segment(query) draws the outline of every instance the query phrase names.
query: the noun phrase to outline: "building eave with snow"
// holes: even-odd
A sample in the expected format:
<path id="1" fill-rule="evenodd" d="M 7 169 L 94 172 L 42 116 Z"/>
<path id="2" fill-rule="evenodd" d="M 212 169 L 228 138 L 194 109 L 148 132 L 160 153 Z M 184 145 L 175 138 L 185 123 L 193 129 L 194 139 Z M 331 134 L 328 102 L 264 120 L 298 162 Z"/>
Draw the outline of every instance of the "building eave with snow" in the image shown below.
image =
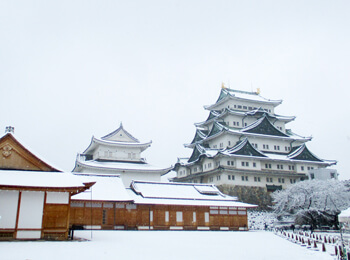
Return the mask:
<path id="1" fill-rule="evenodd" d="M 34 240 L 38 239 L 57 240 L 64 240 L 68 239 L 69 229 L 69 219 L 71 196 L 82 192 L 91 187 L 94 183 L 83 182 L 77 177 L 69 173 L 55 172 L 33 171 L 0 170 L 0 240 L 10 240 L 14 239 L 23 240 Z"/>

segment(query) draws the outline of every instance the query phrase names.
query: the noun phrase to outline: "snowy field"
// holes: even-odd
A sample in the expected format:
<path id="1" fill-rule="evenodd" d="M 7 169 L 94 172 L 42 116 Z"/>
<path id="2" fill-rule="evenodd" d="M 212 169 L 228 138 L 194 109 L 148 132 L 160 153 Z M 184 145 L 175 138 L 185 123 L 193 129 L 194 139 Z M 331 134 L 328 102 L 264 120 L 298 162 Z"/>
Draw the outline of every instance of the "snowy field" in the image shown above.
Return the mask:
<path id="1" fill-rule="evenodd" d="M 261 260 L 266 259 L 300 260 L 304 259 L 317 260 L 336 259 L 327 252 L 314 251 L 293 243 L 276 235 L 272 232 L 258 231 L 240 232 L 208 231 L 94 231 L 76 231 L 74 236 L 90 240 L 89 241 L 47 242 L 43 241 L 29 242 L 0 242 L 0 260 L 35 260 L 48 259 L 52 260 L 71 259 L 100 259 L 104 260 L 115 259 L 200 259 L 257 259 Z"/>

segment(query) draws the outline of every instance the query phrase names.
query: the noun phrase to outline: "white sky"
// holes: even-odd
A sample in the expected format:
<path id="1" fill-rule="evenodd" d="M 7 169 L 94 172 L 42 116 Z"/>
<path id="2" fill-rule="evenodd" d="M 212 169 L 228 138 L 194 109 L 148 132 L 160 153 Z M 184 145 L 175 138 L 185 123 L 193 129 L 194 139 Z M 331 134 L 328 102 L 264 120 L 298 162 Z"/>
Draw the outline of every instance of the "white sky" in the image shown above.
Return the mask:
<path id="1" fill-rule="evenodd" d="M 121 121 L 128 131 L 141 141 L 153 141 L 152 146 L 144 154 L 149 163 L 165 167 L 176 164 L 177 157 L 189 156 L 191 151 L 182 145 L 191 141 L 195 133 L 194 123 L 205 120 L 209 113 L 202 106 L 214 103 L 219 95 L 222 81 L 232 88 L 250 91 L 260 87 L 263 97 L 285 100 L 276 110 L 277 114 L 297 116 L 296 120 L 287 126 L 297 133 L 306 136 L 312 135 L 314 139 L 307 146 L 320 158 L 338 160 L 337 168 L 342 179 L 350 178 L 349 163 L 350 127 L 349 123 L 350 43 L 350 1 L 217 1 L 190 0 L 178 1 L 10 1 L 0 0 L 0 132 L 8 125 L 14 126 L 16 135 L 40 155 L 59 168 L 68 171 L 73 170 L 76 154 L 88 147 L 92 135 L 100 137 L 118 128 Z"/>

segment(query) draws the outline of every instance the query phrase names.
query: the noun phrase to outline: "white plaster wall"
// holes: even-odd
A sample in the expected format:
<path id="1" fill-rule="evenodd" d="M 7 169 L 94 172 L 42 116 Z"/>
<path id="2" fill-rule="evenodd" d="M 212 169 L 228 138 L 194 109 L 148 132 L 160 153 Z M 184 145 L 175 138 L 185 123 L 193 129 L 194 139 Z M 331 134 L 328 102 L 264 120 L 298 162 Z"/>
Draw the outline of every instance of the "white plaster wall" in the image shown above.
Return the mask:
<path id="1" fill-rule="evenodd" d="M 206 172 L 214 169 L 215 168 L 215 164 L 214 160 L 209 158 L 205 158 L 202 162 L 202 168 L 203 172 Z M 192 173 L 193 175 L 193 172 Z"/>
<path id="2" fill-rule="evenodd" d="M 17 235 L 16 238 L 19 239 L 40 239 L 41 237 L 41 231 L 17 231 Z"/>
<path id="3" fill-rule="evenodd" d="M 138 161 L 140 160 L 141 156 L 141 150 L 140 148 L 126 147 L 120 147 L 120 148 L 113 146 L 114 147 L 104 145 L 100 145 L 98 149 L 94 152 L 93 157 L 95 159 L 102 159 L 109 160 L 107 159 L 117 160 Z M 129 157 L 129 155 L 130 154 L 133 156 Z"/>
<path id="4" fill-rule="evenodd" d="M 209 141 L 209 146 L 214 149 L 220 149 L 229 147 L 233 147 L 239 139 L 239 136 L 229 135 L 230 134 L 226 134 L 218 137 Z M 221 148 L 220 143 L 222 143 L 222 147 Z M 216 148 L 215 146 L 216 144 Z"/>
<path id="5" fill-rule="evenodd" d="M 46 203 L 51 204 L 68 204 L 69 202 L 69 193 L 67 192 L 47 192 Z"/>
<path id="6" fill-rule="evenodd" d="M 42 225 L 43 208 L 44 202 L 44 192 L 24 191 L 23 191 L 21 196 L 20 211 L 19 213 L 18 228 L 41 229 Z"/>
<path id="7" fill-rule="evenodd" d="M 5 190 L 0 190 L 0 229 L 3 228 L 14 229 L 16 224 L 16 220 L 18 203 L 19 191 Z"/>
<path id="8" fill-rule="evenodd" d="M 273 105 L 262 104 L 262 103 L 251 101 L 242 101 L 234 100 L 230 100 L 220 105 L 215 109 L 218 110 L 225 108 L 229 108 L 244 111 L 250 111 L 249 107 L 251 107 L 251 111 L 254 107 L 257 108 L 261 107 L 264 109 L 270 110 L 270 113 L 274 113 L 274 109 Z M 243 107 L 243 106 L 247 106 L 247 109 L 243 109 Z M 238 108 L 239 104 L 242 108 Z M 236 109 L 235 107 L 236 104 Z"/>
<path id="9" fill-rule="evenodd" d="M 130 187 L 131 182 L 134 180 L 152 181 L 159 182 L 161 181 L 161 177 L 160 173 L 145 173 L 136 172 L 132 173 L 122 173 L 121 176 L 123 183 L 125 187 Z"/>

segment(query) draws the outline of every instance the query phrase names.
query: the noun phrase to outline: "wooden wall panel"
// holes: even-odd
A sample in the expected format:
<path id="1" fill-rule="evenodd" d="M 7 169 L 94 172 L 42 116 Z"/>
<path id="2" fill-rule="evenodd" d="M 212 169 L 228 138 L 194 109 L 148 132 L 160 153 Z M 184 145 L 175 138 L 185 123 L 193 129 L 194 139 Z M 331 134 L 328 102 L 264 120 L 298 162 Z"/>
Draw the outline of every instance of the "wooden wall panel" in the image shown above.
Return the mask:
<path id="1" fill-rule="evenodd" d="M 69 205 L 59 204 L 46 204 L 44 209 L 43 224 L 43 228 L 44 230 L 49 229 L 67 229 Z"/>
<path id="2" fill-rule="evenodd" d="M 210 212 L 210 207 L 192 206 L 180 206 L 158 205 L 139 205 L 115 203 L 112 209 L 103 207 L 98 208 L 84 207 L 86 208 L 72 207 L 70 217 L 71 222 L 70 225 L 101 225 L 103 229 L 114 229 L 114 226 L 122 226 L 126 229 L 136 229 L 139 227 L 153 226 L 154 230 L 160 229 L 158 230 L 168 229 L 174 226 L 181 226 L 185 229 L 197 229 L 197 227 L 209 227 L 213 230 L 218 230 L 222 227 L 228 227 L 232 230 L 237 230 L 241 227 L 247 227 L 247 215 L 231 215 L 222 213 L 220 214 L 209 214 L 210 223 L 205 222 L 205 214 Z M 176 216 L 176 212 L 182 212 L 183 220 L 182 222 L 177 222 Z M 153 222 L 150 224 L 150 211 L 153 211 Z M 166 212 L 169 212 L 169 222 L 165 221 Z M 196 212 L 196 222 L 193 221 L 193 212 Z M 91 211 L 92 213 L 92 220 L 91 217 Z"/>

